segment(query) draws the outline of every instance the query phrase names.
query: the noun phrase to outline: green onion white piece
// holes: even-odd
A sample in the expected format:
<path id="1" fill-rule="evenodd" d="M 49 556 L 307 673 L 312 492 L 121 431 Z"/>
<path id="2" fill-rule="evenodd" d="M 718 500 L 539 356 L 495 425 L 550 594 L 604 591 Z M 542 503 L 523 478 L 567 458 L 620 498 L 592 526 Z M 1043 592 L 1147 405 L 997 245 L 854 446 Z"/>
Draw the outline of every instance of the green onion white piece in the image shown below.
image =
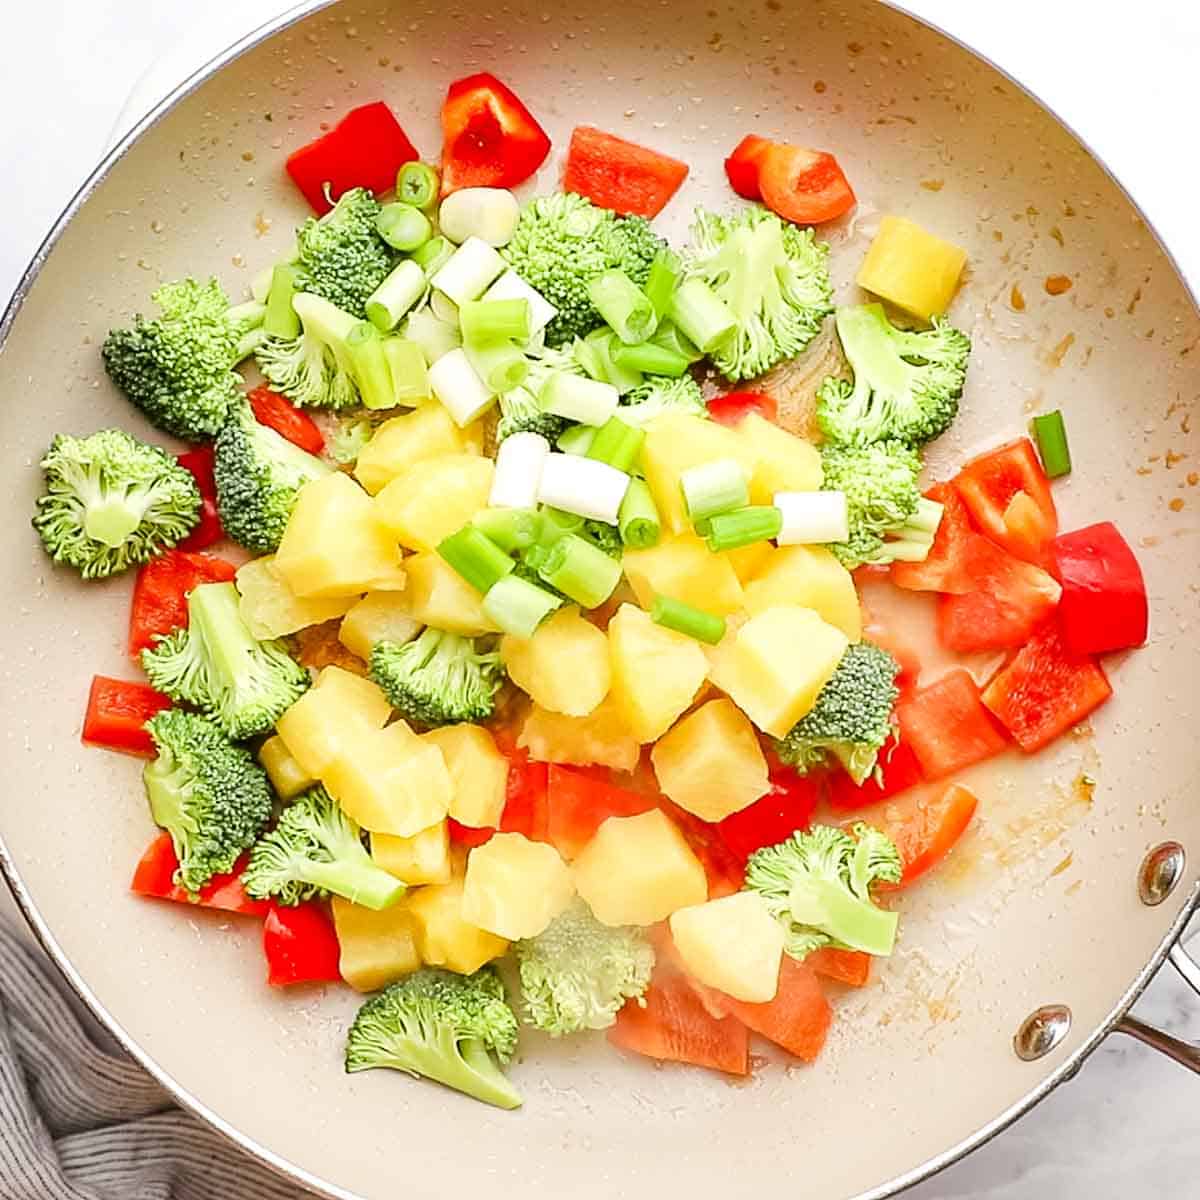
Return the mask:
<path id="1" fill-rule="evenodd" d="M 543 411 L 590 426 L 602 426 L 615 414 L 619 404 L 619 393 L 613 385 L 562 372 L 554 372 L 543 386 L 539 399 Z"/>
<path id="2" fill-rule="evenodd" d="M 429 383 L 434 396 L 443 404 L 457 425 L 464 428 L 490 407 L 496 398 L 472 367 L 461 346 L 441 356 L 429 369 Z"/>
<path id="3" fill-rule="evenodd" d="M 460 189 L 443 200 L 438 211 L 438 221 L 442 234 L 454 242 L 460 244 L 475 236 L 493 247 L 503 247 L 513 236 L 520 214 L 520 206 L 512 192 L 501 188 L 476 187 Z"/>
<path id="4" fill-rule="evenodd" d="M 396 250 L 403 252 L 413 252 L 433 237 L 433 228 L 427 216 L 416 208 L 403 203 L 390 203 L 381 209 L 376 220 L 376 230 L 383 241 Z"/>
<path id="5" fill-rule="evenodd" d="M 497 451 L 493 479 L 488 502 L 490 507 L 528 509 L 536 505 L 544 461 L 551 452 L 547 438 L 532 432 L 520 432 L 509 436 L 501 442 Z"/>
<path id="6" fill-rule="evenodd" d="M 492 342 L 477 344 L 468 340 L 463 347 L 470 364 L 492 393 L 501 394 L 513 391 L 523 384 L 529 369 L 529 361 L 518 346 L 510 341 Z"/>
<path id="7" fill-rule="evenodd" d="M 484 596 L 482 606 L 484 613 L 504 632 L 520 638 L 530 638 L 544 619 L 561 606 L 562 601 L 555 595 L 522 578 L 510 573 L 493 585 Z"/>
<path id="8" fill-rule="evenodd" d="M 428 364 L 432 364 L 448 353 L 461 345 L 461 336 L 457 324 L 446 322 L 437 317 L 430 307 L 423 306 L 410 314 L 402 330 L 404 337 L 420 346 Z"/>
<path id="9" fill-rule="evenodd" d="M 531 330 L 535 335 L 545 328 L 554 318 L 558 311 L 543 295 L 526 282 L 515 271 L 508 269 L 488 289 L 481 298 L 485 301 L 523 299 L 529 303 Z"/>
<path id="10" fill-rule="evenodd" d="M 479 298 L 487 289 L 506 269 L 506 264 L 496 249 L 478 237 L 468 237 L 434 275 L 431 281 L 435 289 L 445 295 L 456 305 Z"/>
<path id="11" fill-rule="evenodd" d="M 571 425 L 558 438 L 556 442 L 556 448 L 564 453 L 574 455 L 586 455 L 596 434 L 596 429 L 590 426 L 580 425 Z"/>
<path id="12" fill-rule="evenodd" d="M 714 515 L 747 506 L 749 502 L 749 490 L 747 476 L 741 464 L 736 459 L 718 459 L 686 469 L 680 474 L 680 482 L 688 515 L 694 524 Z"/>
<path id="13" fill-rule="evenodd" d="M 621 505 L 630 483 L 630 476 L 605 463 L 571 454 L 552 452 L 544 459 L 538 493 L 539 502 L 581 517 L 617 525 Z"/>
<path id="14" fill-rule="evenodd" d="M 353 370 L 353 375 L 365 407 L 372 410 L 382 410 L 394 407 L 396 402 L 390 365 L 384 347 L 384 339 L 378 329 L 370 321 L 363 321 L 355 324 L 345 339 Z"/>
<path id="15" fill-rule="evenodd" d="M 383 346 L 389 367 L 395 404 L 411 407 L 422 405 L 431 399 L 428 371 L 425 356 L 420 346 L 410 340 L 395 336 L 384 338 Z"/>
<path id="16" fill-rule="evenodd" d="M 365 306 L 366 316 L 377 328 L 386 333 L 392 331 L 408 311 L 414 307 L 424 294 L 428 285 L 424 272 L 419 265 L 409 258 L 400 262 L 380 284 L 368 299 Z"/>
<path id="17" fill-rule="evenodd" d="M 430 309 L 438 319 L 458 327 L 460 326 L 459 306 L 444 293 L 434 290 L 430 297 Z"/>
<path id="18" fill-rule="evenodd" d="M 430 239 L 411 254 L 411 261 L 415 262 L 425 273 L 427 277 L 432 277 L 453 254 L 456 248 L 447 238 L 439 236 Z"/>
<path id="19" fill-rule="evenodd" d="M 782 526 L 777 539 L 779 545 L 808 545 L 846 542 L 849 538 L 848 509 L 845 493 L 838 491 L 812 491 L 808 492 L 776 492 L 773 499 L 774 506 L 782 513 Z"/>

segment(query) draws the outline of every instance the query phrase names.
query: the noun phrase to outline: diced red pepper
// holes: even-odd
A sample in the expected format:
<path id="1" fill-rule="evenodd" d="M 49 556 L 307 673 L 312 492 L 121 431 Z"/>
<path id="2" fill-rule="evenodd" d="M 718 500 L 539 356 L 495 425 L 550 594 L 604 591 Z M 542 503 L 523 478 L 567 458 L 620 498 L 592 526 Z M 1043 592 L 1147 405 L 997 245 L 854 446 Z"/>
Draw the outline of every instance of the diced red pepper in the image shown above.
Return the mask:
<path id="1" fill-rule="evenodd" d="M 774 999 L 767 1003 L 748 1003 L 717 992 L 720 1002 L 726 1011 L 752 1031 L 769 1040 L 803 1061 L 814 1062 L 824 1046 L 832 1019 L 832 1011 L 815 972 L 806 962 L 799 962 L 785 953 L 781 962 L 778 990 Z"/>
<path id="2" fill-rule="evenodd" d="M 568 862 L 575 858 L 608 818 L 638 815 L 657 807 L 652 797 L 625 789 L 580 770 L 551 764 L 548 770 L 548 839 Z"/>
<path id="3" fill-rule="evenodd" d="M 1113 524 L 1104 522 L 1059 536 L 1054 543 L 1056 569 L 1063 588 L 1059 609 L 1059 617 L 1064 640 L 1071 649 L 1081 654 L 1109 652 L 1142 645 L 1146 640 L 1148 625 L 1148 600 L 1141 568 L 1131 548 Z"/>
<path id="4" fill-rule="evenodd" d="M 156 638 L 188 624 L 186 595 L 201 583 L 230 581 L 235 577 L 236 567 L 225 560 L 211 555 L 170 550 L 146 564 L 139 571 L 134 588 L 131 608 L 129 650 L 133 656 L 154 645 Z"/>
<path id="5" fill-rule="evenodd" d="M 944 859 L 966 830 L 975 814 L 978 802 L 973 792 L 960 784 L 952 784 L 935 797 L 924 794 L 888 803 L 871 816 L 870 823 L 888 835 L 897 847 L 904 866 L 900 888 L 906 887 Z M 880 885 L 886 891 L 890 885 Z"/>
<path id="6" fill-rule="evenodd" d="M 1050 621 L 1043 626 L 1006 666 L 995 674 L 984 690 L 982 702 L 1008 731 L 1021 749 L 1027 753 L 1034 752 L 1083 720 L 1113 693 L 1102 667 L 1089 656 L 1078 654 L 1066 645 L 1057 621 Z"/>
<path id="7" fill-rule="evenodd" d="M 263 947 L 268 967 L 268 984 L 279 987 L 314 982 L 340 981 L 340 948 L 332 920 L 319 903 L 308 902 L 292 907 L 282 906 L 271 902 L 265 916 L 263 930 Z"/>
<path id="8" fill-rule="evenodd" d="M 819 775 L 800 776 L 793 768 L 776 761 L 770 764 L 769 777 L 772 790 L 748 807 L 720 821 L 717 826 L 723 840 L 735 856 L 744 864 L 753 853 L 762 847 L 775 845 L 785 840 L 798 830 L 807 829 L 821 794 L 821 780 Z"/>
<path id="9" fill-rule="evenodd" d="M 732 427 L 738 425 L 748 414 L 757 413 L 768 421 L 775 422 L 777 417 L 777 401 L 767 393 L 752 391 L 737 391 L 723 396 L 713 398 L 707 402 L 709 416 L 720 424 Z"/>
<path id="10" fill-rule="evenodd" d="M 623 214 L 652 218 L 661 211 L 683 183 L 689 172 L 688 166 L 683 162 L 590 126 L 577 126 L 572 135 L 563 183 L 564 191 L 581 194 L 599 206 Z"/>
<path id="11" fill-rule="evenodd" d="M 753 134 L 748 134 L 738 144 L 724 162 L 726 175 L 733 190 L 740 196 L 749 200 L 760 200 L 759 170 L 764 153 L 771 144 L 770 140 Z"/>
<path id="12" fill-rule="evenodd" d="M 443 197 L 460 188 L 471 187 L 511 188 L 529 178 L 545 160 L 551 147 L 550 139 L 528 109 L 511 89 L 490 73 L 478 73 L 450 84 L 442 112 L 443 146 L 442 152 L 441 193 Z"/>
<path id="13" fill-rule="evenodd" d="M 179 865 L 171 835 L 163 830 L 149 846 L 138 863 L 130 886 L 134 893 L 142 896 L 260 917 L 267 911 L 268 902 L 249 898 L 242 885 L 241 876 L 248 860 L 247 855 L 240 858 L 230 873 L 215 876 L 196 894 L 192 894 L 174 881 Z"/>
<path id="14" fill-rule="evenodd" d="M 1057 534 L 1057 515 L 1049 483 L 1032 443 L 1028 438 L 1021 438 L 977 457 L 964 466 L 952 482 L 977 526 L 994 541 L 1018 557 L 1040 564 L 1048 564 L 1049 544 Z"/>
<path id="15" fill-rule="evenodd" d="M 247 397 L 255 416 L 259 423 L 269 427 L 300 448 L 313 455 L 319 455 L 324 447 L 324 439 L 314 420 L 284 397 L 262 385 L 252 390 Z"/>
<path id="16" fill-rule="evenodd" d="M 210 444 L 177 456 L 177 461 L 194 476 L 200 491 L 202 501 L 199 522 L 187 537 L 178 543 L 176 548 L 181 551 L 190 552 L 202 550 L 223 539 L 225 535 L 217 511 L 214 472 L 214 450 Z"/>
<path id="17" fill-rule="evenodd" d="M 544 842 L 548 840 L 548 763 L 529 761 L 527 753 L 517 749 L 510 756 L 505 807 L 501 817 L 500 832 L 518 832 L 531 840 Z"/>
<path id="18" fill-rule="evenodd" d="M 903 589 L 959 594 L 971 591 L 974 586 L 966 566 L 966 556 L 972 540 L 979 536 L 972 530 L 968 511 L 957 491 L 950 483 L 939 483 L 930 488 L 925 496 L 943 505 L 943 514 L 930 551 L 925 560 L 918 562 L 894 562 L 890 569 L 891 581 Z"/>
<path id="19" fill-rule="evenodd" d="M 493 827 L 472 827 L 463 825 L 452 818 L 447 818 L 448 832 L 451 843 L 468 849 L 482 845 L 489 841 L 496 831 Z"/>
<path id="20" fill-rule="evenodd" d="M 821 976 L 852 987 L 863 987 L 869 982 L 871 967 L 871 956 L 861 951 L 850 950 L 833 947 L 823 947 L 807 955 L 802 963 Z"/>
<path id="21" fill-rule="evenodd" d="M 702 820 L 662 796 L 658 798 L 657 805 L 677 825 L 693 852 L 704 867 L 709 887 L 709 898 L 714 899 L 733 894 L 743 887 L 746 863 L 732 851 L 721 834 L 719 826 Z"/>
<path id="22" fill-rule="evenodd" d="M 95 675 L 90 688 L 81 738 L 85 743 L 141 756 L 153 757 L 156 752 L 153 741 L 144 724 L 159 712 L 171 707 L 171 699 L 144 683 L 120 680 Z"/>
<path id="23" fill-rule="evenodd" d="M 892 734 L 884 744 L 879 753 L 876 771 L 859 786 L 845 771 L 838 771 L 830 778 L 828 795 L 831 806 L 839 812 L 854 812 L 900 793 L 920 783 L 924 778 L 920 764 L 913 749 L 907 741 L 899 740 Z"/>
<path id="24" fill-rule="evenodd" d="M 329 132 L 291 154 L 286 163 L 288 173 L 318 215 L 326 214 L 342 194 L 356 187 L 365 188 L 377 194 L 394 188 L 399 167 L 420 157 L 386 103 L 379 101 L 353 109 Z"/>
<path id="25" fill-rule="evenodd" d="M 981 701 L 979 690 L 969 672 L 961 668 L 951 671 L 929 686 L 901 695 L 896 711 L 902 741 L 910 745 L 927 780 L 937 780 L 998 753 L 1006 748 L 1006 739 Z"/>
<path id="26" fill-rule="evenodd" d="M 856 202 L 856 197 L 836 158 L 829 153 L 782 143 L 772 143 L 763 150 L 759 161 L 758 182 L 764 204 L 784 219 L 801 225 L 811 225 L 833 220 L 849 211 Z"/>

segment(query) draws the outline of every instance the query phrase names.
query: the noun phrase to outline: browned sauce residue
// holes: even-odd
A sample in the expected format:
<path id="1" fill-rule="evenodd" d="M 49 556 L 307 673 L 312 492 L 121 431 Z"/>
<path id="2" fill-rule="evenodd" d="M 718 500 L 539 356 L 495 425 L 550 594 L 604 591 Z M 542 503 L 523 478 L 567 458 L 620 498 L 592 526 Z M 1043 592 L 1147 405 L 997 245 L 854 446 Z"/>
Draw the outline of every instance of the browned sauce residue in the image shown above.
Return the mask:
<path id="1" fill-rule="evenodd" d="M 1179 453 L 1168 450 L 1165 456 L 1165 464 L 1167 468 L 1173 468 L 1178 462 L 1182 461 L 1187 457 L 1187 453 Z"/>
<path id="2" fill-rule="evenodd" d="M 825 81 L 821 80 L 816 80 L 813 85 L 813 91 L 821 95 L 827 91 L 827 85 Z"/>
<path id="3" fill-rule="evenodd" d="M 1025 298 L 1019 285 L 1015 284 L 1011 287 L 1010 298 L 1010 305 L 1013 310 L 1019 312 L 1025 311 L 1026 305 Z"/>
<path id="4" fill-rule="evenodd" d="M 944 180 L 940 179 L 928 179 L 919 181 L 922 188 L 931 192 L 940 192 L 944 186 Z"/>
<path id="5" fill-rule="evenodd" d="M 1076 339 L 1074 333 L 1067 333 L 1048 354 L 1047 359 L 1049 365 L 1055 368 L 1060 367 Z"/>
<path id="6" fill-rule="evenodd" d="M 1200 483 L 1200 474 L 1194 471 L 1187 474 L 1187 485 L 1193 487 Z"/>
<path id="7" fill-rule="evenodd" d="M 1096 786 L 1096 781 L 1094 777 L 1086 772 L 1081 771 L 1074 779 L 1071 786 L 1075 797 L 1082 803 L 1089 805 L 1092 803 Z"/>
<path id="8" fill-rule="evenodd" d="M 1169 502 L 1168 507 L 1170 510 L 1177 513 L 1183 510 L 1185 506 L 1183 498 L 1176 497 Z"/>
<path id="9" fill-rule="evenodd" d="M 1049 231 L 1049 236 L 1055 240 L 1060 246 L 1060 247 L 1065 245 L 1065 241 L 1064 236 L 1060 228 L 1056 225 L 1051 227 Z"/>
<path id="10" fill-rule="evenodd" d="M 1052 296 L 1057 296 L 1065 293 L 1071 289 L 1073 285 L 1072 279 L 1064 275 L 1052 275 L 1047 277 L 1044 282 L 1044 288 L 1047 293 Z"/>
<path id="11" fill-rule="evenodd" d="M 1073 852 L 1068 852 L 1066 856 L 1051 870 L 1050 875 L 1051 879 L 1067 871 L 1073 863 Z"/>
<path id="12" fill-rule="evenodd" d="M 1126 308 L 1127 314 L 1132 315 L 1135 311 L 1138 304 L 1142 298 L 1142 291 L 1140 286 L 1135 289 Z"/>

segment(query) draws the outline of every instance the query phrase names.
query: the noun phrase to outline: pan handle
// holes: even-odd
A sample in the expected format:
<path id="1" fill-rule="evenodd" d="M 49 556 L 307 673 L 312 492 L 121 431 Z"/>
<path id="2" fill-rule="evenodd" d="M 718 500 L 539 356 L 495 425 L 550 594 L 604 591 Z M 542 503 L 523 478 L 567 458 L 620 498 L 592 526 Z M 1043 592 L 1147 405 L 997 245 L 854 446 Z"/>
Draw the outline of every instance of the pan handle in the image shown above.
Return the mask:
<path id="1" fill-rule="evenodd" d="M 1200 1046 L 1176 1037 L 1142 1021 L 1127 1013 L 1115 1027 L 1115 1031 L 1133 1037 L 1196 1073 L 1200 1074 Z M 1187 952 L 1178 941 L 1169 952 L 1170 961 L 1182 978 L 1200 995 L 1200 966 Z"/>

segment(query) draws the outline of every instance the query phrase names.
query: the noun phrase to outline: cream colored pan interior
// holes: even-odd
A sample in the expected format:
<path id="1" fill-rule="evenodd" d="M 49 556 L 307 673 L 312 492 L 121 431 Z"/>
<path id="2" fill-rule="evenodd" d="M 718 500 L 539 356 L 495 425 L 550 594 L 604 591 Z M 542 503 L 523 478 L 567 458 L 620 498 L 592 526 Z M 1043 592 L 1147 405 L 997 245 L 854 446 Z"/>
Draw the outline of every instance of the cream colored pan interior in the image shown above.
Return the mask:
<path id="1" fill-rule="evenodd" d="M 484 1188 L 521 1196 L 729 1196 L 780 1183 L 826 1200 L 877 1194 L 982 1135 L 1055 1079 L 1115 1015 L 1184 912 L 1200 862 L 1196 722 L 1200 684 L 1197 623 L 1200 439 L 1200 322 L 1187 292 L 1132 204 L 1075 140 L 1007 78 L 939 35 L 870 1 L 700 0 L 477 4 L 369 1 L 339 4 L 278 33 L 209 77 L 128 148 L 62 231 L 13 322 L 0 362 L 2 468 L 10 490 L 3 532 L 3 737 L 6 777 L 0 832 L 22 900 L 83 989 L 180 1097 L 263 1154 L 337 1195 L 422 1200 Z M 39 483 L 34 465 L 54 431 L 86 432 L 111 423 L 150 433 L 104 378 L 97 349 L 110 324 L 126 322 L 160 280 L 213 270 L 235 292 L 286 246 L 303 207 L 282 173 L 283 155 L 354 105 L 384 97 L 427 157 L 437 156 L 439 104 L 449 80 L 491 67 L 543 118 L 556 148 L 538 183 L 552 189 L 571 126 L 588 121 L 680 156 L 693 174 L 660 223 L 679 237 L 694 203 L 728 201 L 721 158 L 748 130 L 836 151 L 860 196 L 853 218 L 828 231 L 841 300 L 881 213 L 902 212 L 969 249 L 970 270 L 952 314 L 976 339 L 963 417 L 932 458 L 933 475 L 974 449 L 1018 433 L 1034 410 L 1064 408 L 1077 470 L 1056 492 L 1065 527 L 1115 518 L 1141 554 L 1153 600 L 1150 647 L 1110 663 L 1117 695 L 1083 734 L 1028 762 L 1012 754 L 971 779 L 983 802 L 980 822 L 945 870 L 905 898 L 902 944 L 872 989 L 839 998 L 831 1046 L 815 1068 L 765 1061 L 745 1087 L 696 1071 L 625 1060 L 598 1039 L 553 1045 L 527 1035 L 514 1075 L 527 1100 L 521 1113 L 505 1114 L 391 1073 L 342 1074 L 342 1034 L 356 1003 L 348 989 L 289 994 L 268 990 L 253 924 L 133 899 L 126 890 L 132 866 L 152 834 L 136 761 L 80 747 L 78 731 L 92 673 L 134 676 L 124 650 L 130 579 L 85 587 L 44 559 L 26 519 Z M 1184 883 L 1157 909 L 1139 903 L 1135 879 L 1145 851 L 1171 837 L 1193 850 Z M 1037 1064 L 1017 1060 L 1011 1039 L 1026 1014 L 1051 1001 L 1072 1009 L 1070 1036 Z M 1050 296 L 1046 277 L 1066 276 L 1071 290 Z"/>

